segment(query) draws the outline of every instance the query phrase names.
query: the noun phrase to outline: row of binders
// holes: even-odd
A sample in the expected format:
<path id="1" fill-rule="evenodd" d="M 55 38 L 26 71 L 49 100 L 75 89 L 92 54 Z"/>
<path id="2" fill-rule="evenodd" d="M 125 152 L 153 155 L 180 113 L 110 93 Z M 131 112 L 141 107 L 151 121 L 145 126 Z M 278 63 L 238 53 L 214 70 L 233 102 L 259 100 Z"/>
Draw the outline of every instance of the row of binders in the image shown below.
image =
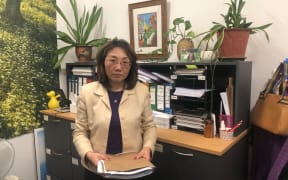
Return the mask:
<path id="1" fill-rule="evenodd" d="M 152 110 L 163 112 L 171 114 L 172 110 L 170 104 L 172 86 L 174 82 L 174 80 L 170 79 L 170 78 L 159 73 L 153 72 L 151 72 L 142 68 L 138 68 L 138 79 L 149 86 L 151 106 Z"/>
<path id="2" fill-rule="evenodd" d="M 74 67 L 73 67 L 71 71 L 72 71 L 72 75 L 68 76 L 68 80 L 67 85 L 69 94 L 73 94 L 72 93 L 78 96 L 82 86 L 93 81 L 93 71 L 91 67 L 80 67 L 76 66 Z"/>
<path id="3" fill-rule="evenodd" d="M 81 76 L 70 76 L 68 79 L 68 87 L 67 85 L 69 92 L 69 94 L 74 94 L 78 96 L 81 89 L 83 85 L 87 84 L 93 81 L 93 78 Z"/>

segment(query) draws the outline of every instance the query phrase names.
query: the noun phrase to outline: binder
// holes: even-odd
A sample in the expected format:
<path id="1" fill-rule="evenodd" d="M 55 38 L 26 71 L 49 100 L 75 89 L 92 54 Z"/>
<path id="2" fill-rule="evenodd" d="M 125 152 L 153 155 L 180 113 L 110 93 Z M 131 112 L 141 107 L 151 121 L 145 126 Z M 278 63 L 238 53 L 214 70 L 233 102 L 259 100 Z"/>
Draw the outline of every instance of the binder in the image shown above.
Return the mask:
<path id="1" fill-rule="evenodd" d="M 112 155 L 110 155 L 110 160 L 102 160 L 98 161 L 97 168 L 97 173 L 102 176 L 106 178 L 125 179 L 133 179 L 143 177 L 153 173 L 156 167 L 154 164 L 147 160 L 143 158 L 135 160 L 134 157 L 135 157 L 137 153 L 135 152 L 127 152 L 118 154 Z"/>
<path id="2" fill-rule="evenodd" d="M 150 100 L 152 110 L 157 110 L 157 85 L 154 83 L 149 83 Z"/>
<path id="3" fill-rule="evenodd" d="M 159 82 L 160 80 L 160 78 L 154 75 L 149 71 L 145 69 L 141 68 L 138 69 L 138 74 L 143 75 L 141 76 L 145 76 L 156 82 Z"/>
<path id="4" fill-rule="evenodd" d="M 165 101 L 165 105 L 164 108 L 165 106 L 164 112 L 167 113 L 172 114 L 172 110 L 170 104 L 171 94 L 172 84 L 168 83 L 165 83 L 164 86 L 165 90 L 164 95 L 165 93 L 165 99 L 164 97 Z"/>
<path id="5" fill-rule="evenodd" d="M 152 74 L 161 79 L 169 83 L 174 83 L 174 80 L 173 80 L 168 77 L 156 72 L 152 72 Z"/>
<path id="6" fill-rule="evenodd" d="M 165 103 L 165 91 L 164 84 L 158 84 L 156 85 L 157 89 L 156 91 L 157 97 L 157 104 L 156 102 L 157 107 L 157 111 L 162 111 L 162 112 L 164 111 Z"/>

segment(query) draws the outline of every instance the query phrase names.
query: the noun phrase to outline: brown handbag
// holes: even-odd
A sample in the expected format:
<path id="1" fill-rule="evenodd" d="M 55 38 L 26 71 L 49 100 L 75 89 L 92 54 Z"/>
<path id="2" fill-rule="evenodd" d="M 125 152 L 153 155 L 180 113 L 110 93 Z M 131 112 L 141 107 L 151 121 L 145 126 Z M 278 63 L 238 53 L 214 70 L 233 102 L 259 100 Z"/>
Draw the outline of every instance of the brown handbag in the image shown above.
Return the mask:
<path id="1" fill-rule="evenodd" d="M 287 86 L 286 78 L 287 76 L 287 64 L 281 64 L 276 71 L 273 75 L 272 79 L 268 82 L 267 86 L 260 94 L 255 105 L 252 110 L 250 115 L 251 117 L 251 123 L 254 125 L 270 132 L 277 135 L 288 136 L 288 100 L 285 94 Z M 282 81 L 282 90 L 281 94 L 274 94 L 270 91 L 277 80 L 276 76 L 279 77 L 279 73 L 281 73 L 281 65 L 283 70 Z"/>

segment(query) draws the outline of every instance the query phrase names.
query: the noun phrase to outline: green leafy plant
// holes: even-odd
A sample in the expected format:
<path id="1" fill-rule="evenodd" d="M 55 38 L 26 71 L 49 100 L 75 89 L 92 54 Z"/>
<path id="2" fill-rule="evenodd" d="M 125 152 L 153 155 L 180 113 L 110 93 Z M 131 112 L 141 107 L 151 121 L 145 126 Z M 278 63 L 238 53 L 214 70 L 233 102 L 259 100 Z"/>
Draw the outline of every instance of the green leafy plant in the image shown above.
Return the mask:
<path id="1" fill-rule="evenodd" d="M 192 26 L 190 20 L 185 20 L 184 17 L 178 17 L 173 20 L 173 27 L 169 29 L 168 29 L 167 33 L 168 39 L 169 49 L 169 53 L 172 53 L 173 51 L 173 45 L 177 44 L 177 42 L 179 39 L 188 38 L 192 39 L 195 38 L 195 34 L 192 30 Z"/>
<path id="2" fill-rule="evenodd" d="M 98 47 L 102 45 L 107 42 L 108 38 L 106 38 L 94 39 L 89 41 L 88 39 L 93 29 L 96 25 L 98 23 L 99 19 L 102 14 L 102 7 L 98 7 L 97 5 L 93 6 L 93 7 L 91 12 L 87 11 L 85 7 L 84 8 L 83 14 L 79 17 L 78 10 L 78 6 L 76 0 L 70 0 L 70 4 L 73 10 L 74 19 L 74 23 L 70 22 L 66 16 L 57 4 L 53 0 L 53 4 L 57 12 L 63 19 L 66 22 L 68 33 L 61 31 L 57 31 L 57 39 L 58 39 L 66 43 L 67 43 L 67 45 L 57 50 L 57 52 L 53 60 L 53 62 L 55 62 L 54 68 L 59 68 L 64 57 L 70 49 L 76 46 L 80 46 L 85 45 L 94 47 Z M 76 24 L 73 27 L 72 24 Z M 59 54 L 61 56 L 58 58 Z"/>
<path id="3" fill-rule="evenodd" d="M 223 24 L 216 22 L 212 22 L 214 25 L 207 31 L 203 33 L 199 34 L 200 35 L 204 35 L 202 39 L 200 40 L 199 47 L 202 43 L 206 42 L 206 48 L 204 49 L 208 49 L 208 45 L 211 40 L 213 40 L 213 38 L 218 32 L 218 36 L 217 40 L 214 45 L 213 50 L 216 51 L 218 50 L 222 43 L 224 38 L 224 33 L 225 29 L 240 28 L 246 28 L 250 30 L 250 34 L 254 34 L 258 32 L 262 32 L 264 33 L 267 40 L 269 41 L 269 36 L 266 30 L 264 30 L 273 24 L 269 23 L 261 26 L 256 27 L 252 27 L 250 26 L 254 23 L 252 22 L 247 21 L 247 18 L 242 15 L 242 11 L 244 7 L 246 2 L 243 0 L 230 0 L 230 3 L 226 3 L 224 4 L 228 5 L 228 10 L 226 14 L 219 14 L 223 17 L 225 24 Z"/>

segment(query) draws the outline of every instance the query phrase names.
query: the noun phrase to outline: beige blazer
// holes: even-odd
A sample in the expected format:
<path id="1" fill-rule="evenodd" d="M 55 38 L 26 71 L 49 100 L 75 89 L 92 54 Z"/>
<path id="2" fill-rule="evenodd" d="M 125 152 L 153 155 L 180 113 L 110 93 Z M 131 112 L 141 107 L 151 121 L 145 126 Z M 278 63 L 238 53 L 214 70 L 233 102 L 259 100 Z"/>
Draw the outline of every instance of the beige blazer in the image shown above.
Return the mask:
<path id="1" fill-rule="evenodd" d="M 75 129 L 73 132 L 73 142 L 81 158 L 81 162 L 83 166 L 93 171 L 97 171 L 95 167 L 91 167 L 84 159 L 85 155 L 88 151 L 93 151 L 102 153 L 106 153 L 106 147 L 107 143 L 109 126 L 111 118 L 111 109 L 107 90 L 98 82 L 92 82 L 82 87 L 82 88 L 77 101 L 77 113 L 75 123 Z M 123 147 L 123 152 L 140 151 L 143 147 L 147 147 L 151 148 L 153 153 L 157 137 L 157 132 L 153 117 L 150 101 L 149 88 L 142 83 L 138 82 L 133 90 L 124 90 L 121 101 L 119 105 L 119 115 L 121 124 Z"/>

